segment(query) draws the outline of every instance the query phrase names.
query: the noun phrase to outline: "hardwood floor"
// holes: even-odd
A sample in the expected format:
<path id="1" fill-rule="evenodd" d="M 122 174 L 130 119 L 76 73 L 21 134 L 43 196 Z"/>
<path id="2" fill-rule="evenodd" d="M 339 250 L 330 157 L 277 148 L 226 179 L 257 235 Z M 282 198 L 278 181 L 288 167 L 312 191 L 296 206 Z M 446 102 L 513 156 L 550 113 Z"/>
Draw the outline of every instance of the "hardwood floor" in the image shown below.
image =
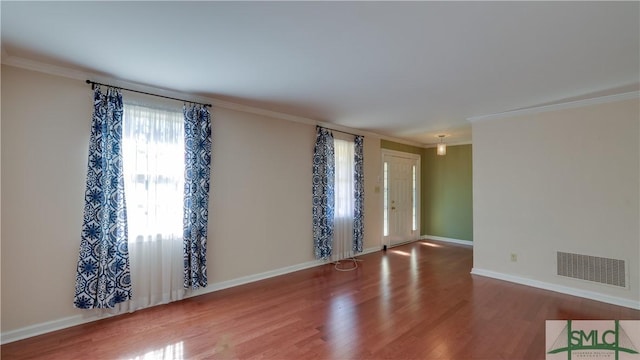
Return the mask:
<path id="1" fill-rule="evenodd" d="M 4 345 L 0 348 L 2 359 L 236 359 L 541 359 L 545 357 L 545 319 L 640 319 L 639 311 L 468 274 L 472 266 L 472 249 L 462 246 L 422 241 L 363 256 L 358 269 L 350 272 L 338 272 L 330 264 L 262 281 L 59 331 Z"/>

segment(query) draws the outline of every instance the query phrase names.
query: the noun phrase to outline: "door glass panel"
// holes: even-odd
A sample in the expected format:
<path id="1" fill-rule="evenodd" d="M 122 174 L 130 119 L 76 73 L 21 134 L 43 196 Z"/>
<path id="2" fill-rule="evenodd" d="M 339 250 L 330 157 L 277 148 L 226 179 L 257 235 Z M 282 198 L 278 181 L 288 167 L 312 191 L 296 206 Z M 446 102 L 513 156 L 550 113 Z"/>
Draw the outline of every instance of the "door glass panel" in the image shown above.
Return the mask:
<path id="1" fill-rule="evenodd" d="M 417 229 L 417 199 L 416 194 L 417 196 L 416 185 L 416 167 L 414 164 L 412 167 L 412 231 L 416 231 Z"/>
<path id="2" fill-rule="evenodd" d="M 383 193 L 384 203 L 383 208 L 384 206 L 383 214 L 384 212 L 384 217 L 383 221 L 384 225 L 383 235 L 388 237 L 389 233 L 389 220 L 388 197 L 389 193 L 388 184 L 388 164 L 385 160 L 384 165 L 383 172 Z"/>

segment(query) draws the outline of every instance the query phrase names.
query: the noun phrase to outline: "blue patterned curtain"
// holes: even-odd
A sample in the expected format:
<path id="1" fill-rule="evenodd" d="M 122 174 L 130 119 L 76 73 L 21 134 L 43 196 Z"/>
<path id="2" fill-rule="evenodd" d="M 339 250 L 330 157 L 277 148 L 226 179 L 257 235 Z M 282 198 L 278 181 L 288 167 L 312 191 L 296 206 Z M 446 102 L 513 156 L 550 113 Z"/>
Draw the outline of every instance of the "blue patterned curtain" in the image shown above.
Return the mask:
<path id="1" fill-rule="evenodd" d="M 335 200 L 334 195 L 335 169 L 334 146 L 334 141 L 332 133 L 327 129 L 318 126 L 314 151 L 313 164 L 313 228 L 314 250 L 316 259 L 326 259 L 330 257 L 332 253 L 334 220 L 334 204 Z"/>
<path id="2" fill-rule="evenodd" d="M 207 108 L 202 105 L 184 106 L 185 127 L 185 179 L 184 204 L 184 287 L 194 289 L 207 286 L 206 246 L 207 240 L 208 206 L 210 179 L 211 149 L 211 127 L 210 114 Z"/>
<path id="3" fill-rule="evenodd" d="M 363 221 L 364 189 L 363 151 L 363 136 L 355 136 L 354 143 L 354 210 L 353 233 L 353 245 L 352 249 L 354 253 L 360 253 L 363 249 Z"/>
<path id="4" fill-rule="evenodd" d="M 94 90 L 94 109 L 90 139 L 84 213 L 76 281 L 74 303 L 75 307 L 84 309 L 97 308 L 112 308 L 118 303 L 131 299 L 131 291 L 127 231 L 127 219 L 124 188 L 122 149 L 122 118 L 123 110 L 122 95 L 118 89 L 110 88 L 104 94 L 99 87 Z"/>

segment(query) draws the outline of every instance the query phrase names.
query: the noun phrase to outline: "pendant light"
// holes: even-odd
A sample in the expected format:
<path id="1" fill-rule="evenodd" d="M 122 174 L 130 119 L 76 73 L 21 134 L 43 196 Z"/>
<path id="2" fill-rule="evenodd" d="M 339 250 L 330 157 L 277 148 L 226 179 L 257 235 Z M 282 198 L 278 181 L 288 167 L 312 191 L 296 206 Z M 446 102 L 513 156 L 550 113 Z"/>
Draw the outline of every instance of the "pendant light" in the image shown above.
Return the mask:
<path id="1" fill-rule="evenodd" d="M 446 145 L 443 141 L 443 140 L 446 135 L 438 135 L 438 136 L 440 139 L 440 143 L 437 144 L 437 152 L 436 150 L 437 155 L 443 156 L 446 155 Z"/>

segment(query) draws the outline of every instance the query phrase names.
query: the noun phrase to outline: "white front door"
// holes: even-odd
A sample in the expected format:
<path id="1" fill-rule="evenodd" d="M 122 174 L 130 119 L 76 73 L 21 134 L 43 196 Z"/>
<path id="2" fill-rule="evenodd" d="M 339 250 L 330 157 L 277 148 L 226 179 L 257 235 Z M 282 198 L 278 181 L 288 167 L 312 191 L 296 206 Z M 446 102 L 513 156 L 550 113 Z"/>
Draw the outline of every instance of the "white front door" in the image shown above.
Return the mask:
<path id="1" fill-rule="evenodd" d="M 411 241 L 416 240 L 419 235 L 419 155 L 386 151 L 383 152 L 384 202 L 384 228 L 385 244 L 392 246 Z"/>

